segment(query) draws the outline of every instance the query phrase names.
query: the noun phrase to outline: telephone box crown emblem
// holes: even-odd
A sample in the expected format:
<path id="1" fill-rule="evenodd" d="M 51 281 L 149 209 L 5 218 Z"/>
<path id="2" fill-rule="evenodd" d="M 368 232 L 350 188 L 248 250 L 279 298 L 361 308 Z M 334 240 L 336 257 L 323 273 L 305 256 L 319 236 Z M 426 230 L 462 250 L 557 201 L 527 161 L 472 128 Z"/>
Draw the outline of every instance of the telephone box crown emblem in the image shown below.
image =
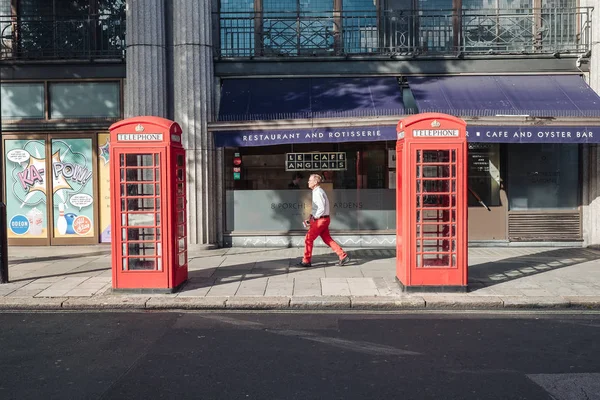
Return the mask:
<path id="1" fill-rule="evenodd" d="M 144 127 L 140 124 L 139 124 L 135 127 L 135 131 L 138 132 L 142 132 L 144 131 Z"/>
<path id="2" fill-rule="evenodd" d="M 440 125 L 441 125 L 439 121 L 435 120 L 431 122 L 431 127 L 436 128 L 440 127 Z"/>

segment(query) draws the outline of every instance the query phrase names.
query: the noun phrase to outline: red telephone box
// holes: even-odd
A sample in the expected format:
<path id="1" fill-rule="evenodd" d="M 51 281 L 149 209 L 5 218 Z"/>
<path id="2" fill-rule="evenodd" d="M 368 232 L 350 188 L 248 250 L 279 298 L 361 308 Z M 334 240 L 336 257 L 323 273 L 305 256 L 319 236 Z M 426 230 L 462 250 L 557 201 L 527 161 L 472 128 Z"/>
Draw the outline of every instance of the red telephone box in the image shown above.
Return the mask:
<path id="1" fill-rule="evenodd" d="M 156 117 L 135 117 L 113 124 L 110 128 L 110 163 L 112 224 L 111 228 L 113 289 L 137 289 L 174 291 L 188 278 L 187 243 L 187 216 L 185 151 L 181 141 L 182 130 L 176 122 Z"/>
<path id="2" fill-rule="evenodd" d="M 467 156 L 466 123 L 461 119 L 448 115 L 436 113 L 423 113 L 401 120 L 397 126 L 397 253 L 397 278 L 406 291 L 467 291 L 468 238 L 467 231 Z"/>

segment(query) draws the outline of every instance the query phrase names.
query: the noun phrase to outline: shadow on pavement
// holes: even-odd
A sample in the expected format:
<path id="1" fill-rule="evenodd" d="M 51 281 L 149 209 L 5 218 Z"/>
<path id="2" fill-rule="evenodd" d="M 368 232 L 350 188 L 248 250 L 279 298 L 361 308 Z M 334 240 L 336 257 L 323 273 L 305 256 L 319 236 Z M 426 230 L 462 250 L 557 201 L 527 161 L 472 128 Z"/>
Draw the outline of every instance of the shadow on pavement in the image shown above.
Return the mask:
<path id="1" fill-rule="evenodd" d="M 470 285 L 487 287 L 506 282 L 583 263 L 600 259 L 600 251 L 594 250 L 587 248 L 559 248 L 525 255 L 501 259 L 497 259 L 479 264 L 471 265 L 468 272 L 468 280 Z"/>

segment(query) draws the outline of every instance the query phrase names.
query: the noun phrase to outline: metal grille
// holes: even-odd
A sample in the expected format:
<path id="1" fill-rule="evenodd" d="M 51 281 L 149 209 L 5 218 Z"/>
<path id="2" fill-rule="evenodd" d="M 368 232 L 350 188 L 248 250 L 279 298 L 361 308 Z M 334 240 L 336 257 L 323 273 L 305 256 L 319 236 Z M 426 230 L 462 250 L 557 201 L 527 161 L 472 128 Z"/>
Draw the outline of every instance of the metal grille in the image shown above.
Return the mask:
<path id="1" fill-rule="evenodd" d="M 287 1 L 271 8 L 267 7 L 260 13 L 220 13 L 221 47 L 217 55 L 230 57 L 259 56 L 315 56 L 365 54 L 394 56 L 399 55 L 446 54 L 527 54 L 582 53 L 590 49 L 591 37 L 591 8 L 548 8 L 464 9 L 460 13 L 447 9 L 395 10 L 345 10 L 339 13 L 319 9 L 315 7 L 301 8 L 298 3 Z M 283 5 L 291 7 L 282 12 Z"/>
<path id="2" fill-rule="evenodd" d="M 515 241 L 536 241 L 559 240 L 570 240 L 577 241 L 582 239 L 581 222 L 581 215 L 579 211 L 574 211 L 570 212 L 510 212 L 508 218 L 508 235 L 510 240 Z"/>

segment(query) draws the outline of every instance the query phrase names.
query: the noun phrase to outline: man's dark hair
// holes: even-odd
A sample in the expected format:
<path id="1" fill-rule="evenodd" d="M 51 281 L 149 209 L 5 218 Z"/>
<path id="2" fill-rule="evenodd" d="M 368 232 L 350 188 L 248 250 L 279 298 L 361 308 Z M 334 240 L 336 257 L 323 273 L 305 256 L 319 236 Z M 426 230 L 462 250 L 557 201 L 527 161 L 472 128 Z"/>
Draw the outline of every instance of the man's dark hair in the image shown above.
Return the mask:
<path id="1" fill-rule="evenodd" d="M 292 180 L 294 180 L 298 178 L 299 179 L 303 179 L 303 175 L 299 172 L 296 172 L 293 176 Z"/>

